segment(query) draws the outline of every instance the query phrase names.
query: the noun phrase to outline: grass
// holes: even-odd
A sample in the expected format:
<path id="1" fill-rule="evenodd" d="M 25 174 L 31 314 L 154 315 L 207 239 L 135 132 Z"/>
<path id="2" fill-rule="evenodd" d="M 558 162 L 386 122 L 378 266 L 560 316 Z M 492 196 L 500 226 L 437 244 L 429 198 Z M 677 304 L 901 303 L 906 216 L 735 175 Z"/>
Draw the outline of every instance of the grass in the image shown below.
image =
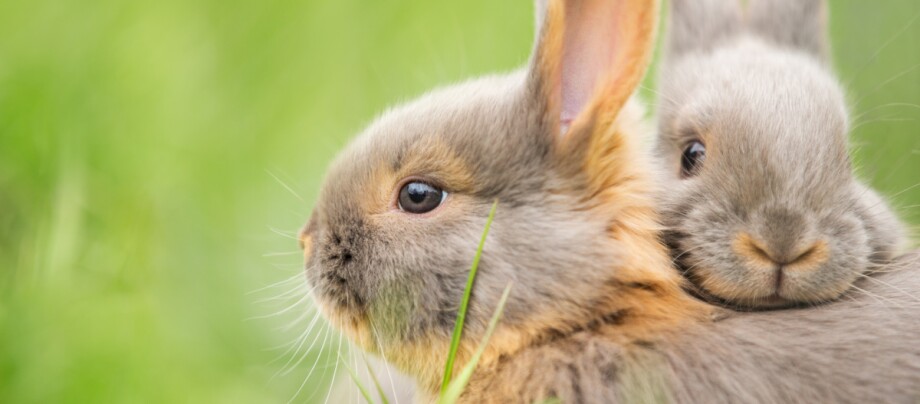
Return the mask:
<path id="1" fill-rule="evenodd" d="M 473 261 L 471 266 L 461 302 L 459 307 L 454 329 L 452 335 L 451 342 L 447 358 L 440 392 L 442 397 L 446 394 L 452 377 L 455 359 L 462 335 L 469 302 L 482 253 L 487 236 L 496 212 L 498 201 L 495 201 L 492 206 Z"/>
<path id="2" fill-rule="evenodd" d="M 438 404 L 451 404 L 457 402 L 465 387 L 468 383 L 498 323 L 511 290 L 510 283 L 504 290 L 489 322 L 487 328 L 477 349 L 463 368 L 457 378 L 452 378 L 452 373 L 465 322 L 466 315 L 479 264 L 487 237 L 496 213 L 498 201 L 495 201 L 491 208 L 472 263 L 458 311 L 454 329 L 452 333 L 451 343 L 445 364 L 445 370 L 438 400 Z M 368 403 L 373 403 L 373 400 L 355 373 L 348 367 L 347 362 L 343 360 L 344 365 L 351 375 L 356 386 Z M 369 374 L 375 383 L 381 399 L 382 403 L 387 404 L 387 399 L 374 372 L 369 368 Z"/>
<path id="3" fill-rule="evenodd" d="M 309 333 L 320 338 L 311 350 L 309 339 L 293 361 L 291 373 L 272 378 L 290 356 L 272 363 L 307 326 L 294 322 L 302 308 L 262 320 L 244 320 L 285 309 L 290 299 L 255 301 L 278 297 L 296 284 L 303 265 L 293 237 L 308 217 L 327 165 L 346 142 L 386 107 L 440 85 L 483 74 L 516 68 L 527 60 L 533 35 L 531 3 L 476 0 L 459 2 L 338 0 L 192 1 L 41 0 L 22 2 L 0 0 L 0 403 L 221 402 L 287 402 L 304 383 L 296 402 L 322 401 L 331 382 L 331 365 L 339 361 L 325 328 Z M 909 224 L 920 225 L 920 149 L 920 95 L 920 46 L 920 22 L 908 24 L 920 11 L 914 0 L 832 0 L 831 23 L 835 64 L 854 102 L 853 115 L 866 113 L 852 134 L 861 175 L 896 202 Z M 294 280 L 252 295 L 246 293 L 288 278 Z M 653 75 L 644 86 L 655 89 Z"/>

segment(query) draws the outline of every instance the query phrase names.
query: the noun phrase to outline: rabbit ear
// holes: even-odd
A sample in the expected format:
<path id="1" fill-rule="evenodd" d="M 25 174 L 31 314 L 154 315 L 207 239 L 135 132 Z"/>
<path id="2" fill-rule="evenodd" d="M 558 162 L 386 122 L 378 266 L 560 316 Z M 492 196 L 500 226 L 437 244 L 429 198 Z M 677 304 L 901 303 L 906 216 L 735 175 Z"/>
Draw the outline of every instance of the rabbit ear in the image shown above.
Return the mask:
<path id="1" fill-rule="evenodd" d="M 544 117 L 555 134 L 561 134 L 561 142 L 576 142 L 577 134 L 593 124 L 599 114 L 609 113 L 615 116 L 637 87 L 645 73 L 653 46 L 658 9 L 656 0 L 537 0 L 537 11 L 545 10 L 541 29 L 532 61 L 529 78 L 533 96 L 542 102 Z"/>
<path id="2" fill-rule="evenodd" d="M 720 42 L 738 33 L 742 26 L 742 11 L 738 0 L 670 0 L 669 31 L 667 38 L 666 53 L 670 59 L 688 52 L 699 51 L 707 51 Z"/>
<path id="3" fill-rule="evenodd" d="M 805 51 L 822 61 L 826 61 L 828 56 L 828 49 L 826 29 L 827 13 L 827 5 L 825 0 L 751 0 L 748 11 L 749 17 L 749 26 L 751 30 L 781 45 L 788 46 Z"/>

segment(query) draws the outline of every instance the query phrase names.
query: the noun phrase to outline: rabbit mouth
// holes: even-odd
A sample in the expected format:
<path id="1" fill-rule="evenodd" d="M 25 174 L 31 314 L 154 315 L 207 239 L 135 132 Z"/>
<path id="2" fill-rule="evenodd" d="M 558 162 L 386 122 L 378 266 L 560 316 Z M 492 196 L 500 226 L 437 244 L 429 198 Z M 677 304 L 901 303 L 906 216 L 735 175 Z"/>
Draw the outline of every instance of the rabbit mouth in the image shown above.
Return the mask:
<path id="1" fill-rule="evenodd" d="M 357 309 L 365 307 L 365 301 L 349 286 L 347 279 L 339 275 L 329 273 L 327 277 L 330 281 L 335 299 L 339 306 L 343 307 Z"/>
<path id="2" fill-rule="evenodd" d="M 348 273 L 340 268 L 315 268 L 313 272 L 308 270 L 308 277 L 312 278 L 316 293 L 316 299 L 336 310 L 345 313 L 362 314 L 366 309 L 367 305 L 366 301 L 356 290 L 356 286 L 353 279 L 349 279 Z"/>
<path id="3" fill-rule="evenodd" d="M 780 308 L 788 308 L 803 307 L 808 305 L 808 303 L 783 296 L 779 290 L 774 290 L 773 293 L 757 297 L 740 298 L 736 297 L 728 299 L 706 289 L 699 280 L 695 280 L 691 277 L 691 281 L 688 290 L 693 296 L 708 303 L 733 310 L 738 311 L 751 311 L 772 310 Z"/>

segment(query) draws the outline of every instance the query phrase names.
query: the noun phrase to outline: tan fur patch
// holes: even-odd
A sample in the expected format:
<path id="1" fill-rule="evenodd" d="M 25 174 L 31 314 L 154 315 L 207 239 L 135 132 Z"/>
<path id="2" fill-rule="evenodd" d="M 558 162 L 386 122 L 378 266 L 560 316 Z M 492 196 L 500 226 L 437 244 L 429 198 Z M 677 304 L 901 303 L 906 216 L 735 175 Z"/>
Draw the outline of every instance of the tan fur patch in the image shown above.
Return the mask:
<path id="1" fill-rule="evenodd" d="M 733 252 L 748 261 L 748 264 L 756 268 L 760 268 L 764 270 L 772 270 L 777 264 L 767 251 L 763 244 L 754 238 L 749 234 L 745 232 L 741 232 L 736 235 L 731 244 Z"/>
<path id="2" fill-rule="evenodd" d="M 305 261 L 308 261 L 311 256 L 313 244 L 313 240 L 312 236 L 306 233 L 301 233 L 299 239 L 299 244 L 303 251 L 303 256 Z"/>
<path id="3" fill-rule="evenodd" d="M 445 191 L 462 193 L 472 191 L 474 184 L 474 179 L 471 171 L 464 160 L 438 139 L 433 137 L 425 141 L 415 144 L 406 152 L 406 160 L 402 162 L 400 169 L 396 172 L 385 162 L 381 162 L 378 168 L 372 175 L 368 183 L 377 188 L 376 192 L 370 193 L 370 198 L 365 198 L 364 209 L 371 214 L 380 214 L 393 208 L 399 191 L 398 187 L 406 178 L 415 177 L 421 180 L 433 181 L 437 185 L 449 184 L 452 188 Z"/>
<path id="4" fill-rule="evenodd" d="M 784 268 L 788 271 L 803 272 L 812 271 L 818 268 L 829 260 L 830 256 L 828 244 L 824 240 L 820 240 L 814 244 L 803 252 L 798 254 L 798 256 Z"/>

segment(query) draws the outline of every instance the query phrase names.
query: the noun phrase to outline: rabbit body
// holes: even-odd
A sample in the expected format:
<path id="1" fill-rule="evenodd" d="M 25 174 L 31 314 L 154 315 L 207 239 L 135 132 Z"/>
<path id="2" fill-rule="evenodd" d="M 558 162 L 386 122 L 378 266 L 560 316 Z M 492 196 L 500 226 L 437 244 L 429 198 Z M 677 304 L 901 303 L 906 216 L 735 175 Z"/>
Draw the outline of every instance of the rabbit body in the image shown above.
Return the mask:
<path id="1" fill-rule="evenodd" d="M 513 402 L 530 403 L 553 397 L 567 403 L 654 402 L 699 403 L 838 403 L 897 402 L 912 403 L 920 399 L 920 352 L 915 336 L 920 330 L 920 314 L 917 297 L 920 285 L 916 270 L 920 264 L 920 252 L 900 257 L 890 268 L 904 269 L 877 274 L 877 281 L 861 286 L 870 293 L 852 293 L 841 301 L 813 308 L 741 313 L 723 311 L 710 322 L 679 326 L 653 335 L 624 341 L 622 333 L 614 323 L 592 330 L 585 330 L 560 340 L 526 349 L 509 359 L 477 373 L 469 388 L 468 402 Z"/>

